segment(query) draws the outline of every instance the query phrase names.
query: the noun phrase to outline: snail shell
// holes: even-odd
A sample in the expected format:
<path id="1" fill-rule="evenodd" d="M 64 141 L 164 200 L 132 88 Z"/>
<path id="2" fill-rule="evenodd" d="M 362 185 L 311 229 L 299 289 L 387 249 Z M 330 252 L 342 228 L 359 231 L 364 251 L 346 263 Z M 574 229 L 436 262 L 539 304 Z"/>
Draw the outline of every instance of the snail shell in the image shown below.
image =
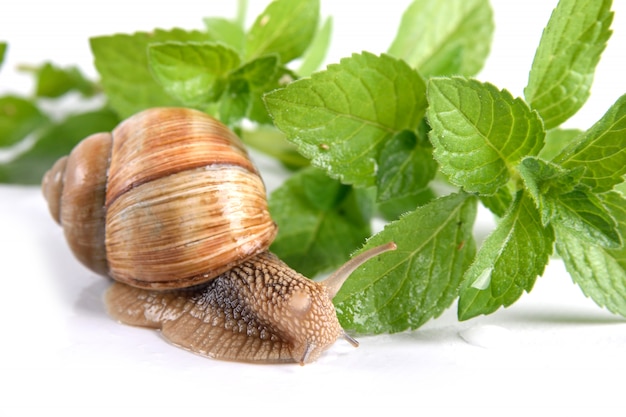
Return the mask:
<path id="1" fill-rule="evenodd" d="M 60 159 L 44 178 L 43 189 L 53 217 L 62 224 L 68 243 L 76 257 L 89 268 L 98 273 L 108 275 L 118 281 L 142 288 L 177 288 L 193 286 L 208 281 L 240 262 L 268 249 L 276 233 L 276 227 L 269 214 L 264 185 L 240 140 L 225 126 L 201 112 L 179 108 L 157 108 L 142 112 L 124 121 L 110 133 L 97 133 L 80 142 L 67 158 Z"/>
<path id="2" fill-rule="evenodd" d="M 369 258 L 396 246 L 391 244 L 360 254 L 324 282 L 314 282 L 294 271 L 267 250 L 278 231 L 268 211 L 264 184 L 240 140 L 224 125 L 202 112 L 181 108 L 156 108 L 143 111 L 122 122 L 110 133 L 96 133 L 80 142 L 67 157 L 61 158 L 43 178 L 42 189 L 53 218 L 62 225 L 67 242 L 77 259 L 96 273 L 111 277 L 116 281 L 107 292 L 105 299 L 109 315 L 126 324 L 161 329 L 164 337 L 176 345 L 202 355 L 222 359 L 255 362 L 311 362 L 340 336 L 357 345 L 340 327 L 331 299 L 350 273 Z"/>

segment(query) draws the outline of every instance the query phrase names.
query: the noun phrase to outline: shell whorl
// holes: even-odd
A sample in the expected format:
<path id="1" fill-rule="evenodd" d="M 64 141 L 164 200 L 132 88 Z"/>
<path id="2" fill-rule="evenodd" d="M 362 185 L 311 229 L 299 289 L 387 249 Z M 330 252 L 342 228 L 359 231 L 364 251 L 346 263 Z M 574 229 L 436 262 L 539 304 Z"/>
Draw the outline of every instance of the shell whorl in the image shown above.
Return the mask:
<path id="1" fill-rule="evenodd" d="M 43 192 L 52 215 L 58 223 L 62 225 L 66 239 L 72 251 L 79 261 L 95 272 L 106 275 L 108 271 L 105 246 L 105 199 L 106 175 L 111 147 L 111 133 L 97 133 L 86 138 L 73 149 L 69 156 L 61 158 L 44 177 L 42 185 Z"/>

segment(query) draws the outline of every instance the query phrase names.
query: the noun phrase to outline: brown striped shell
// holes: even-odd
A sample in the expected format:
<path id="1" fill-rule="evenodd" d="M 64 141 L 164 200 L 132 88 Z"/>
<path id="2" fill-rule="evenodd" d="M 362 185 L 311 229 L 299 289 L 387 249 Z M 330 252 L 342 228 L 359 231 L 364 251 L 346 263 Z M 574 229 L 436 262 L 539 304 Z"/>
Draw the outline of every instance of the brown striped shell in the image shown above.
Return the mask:
<path id="1" fill-rule="evenodd" d="M 269 214 L 264 184 L 240 140 L 224 125 L 202 112 L 180 108 L 155 108 L 141 112 L 122 122 L 110 133 L 95 134 L 80 142 L 69 156 L 61 159 L 45 176 L 42 187 L 52 215 L 62 226 L 70 247 L 80 261 L 94 271 L 139 288 L 182 288 L 206 282 L 245 260 L 268 249 L 276 233 L 276 227 Z"/>

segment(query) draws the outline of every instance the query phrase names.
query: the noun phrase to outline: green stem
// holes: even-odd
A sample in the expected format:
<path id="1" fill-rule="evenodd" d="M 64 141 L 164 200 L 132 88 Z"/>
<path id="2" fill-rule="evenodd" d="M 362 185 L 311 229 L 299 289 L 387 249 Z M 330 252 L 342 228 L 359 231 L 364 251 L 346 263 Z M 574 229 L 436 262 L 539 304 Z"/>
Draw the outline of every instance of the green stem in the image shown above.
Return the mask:
<path id="1" fill-rule="evenodd" d="M 245 27 L 245 19 L 248 7 L 248 3 L 247 0 L 238 0 L 237 12 L 236 21 L 242 29 L 243 28 Z"/>

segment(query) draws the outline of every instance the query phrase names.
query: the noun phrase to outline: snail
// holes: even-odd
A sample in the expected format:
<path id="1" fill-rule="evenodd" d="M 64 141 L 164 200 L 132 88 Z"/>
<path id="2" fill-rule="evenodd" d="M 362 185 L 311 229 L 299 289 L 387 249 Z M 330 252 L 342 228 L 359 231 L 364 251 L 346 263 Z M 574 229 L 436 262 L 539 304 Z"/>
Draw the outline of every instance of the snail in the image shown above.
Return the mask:
<path id="1" fill-rule="evenodd" d="M 332 299 L 348 276 L 365 261 L 396 246 L 392 243 L 374 248 L 357 255 L 322 282 L 312 281 L 293 270 L 268 250 L 278 230 L 269 214 L 264 183 L 239 138 L 223 124 L 203 112 L 182 108 L 155 108 L 142 111 L 121 122 L 111 133 L 98 133 L 85 138 L 66 156 L 58 160 L 42 179 L 42 190 L 53 218 L 61 225 L 68 244 L 77 259 L 94 272 L 112 278 L 114 283 L 106 290 L 105 303 L 110 316 L 125 324 L 160 329 L 163 337 L 176 346 L 207 357 L 236 361 L 269 363 L 296 362 L 302 365 L 315 360 L 341 336 L 356 347 L 357 342 L 340 327 Z"/>

